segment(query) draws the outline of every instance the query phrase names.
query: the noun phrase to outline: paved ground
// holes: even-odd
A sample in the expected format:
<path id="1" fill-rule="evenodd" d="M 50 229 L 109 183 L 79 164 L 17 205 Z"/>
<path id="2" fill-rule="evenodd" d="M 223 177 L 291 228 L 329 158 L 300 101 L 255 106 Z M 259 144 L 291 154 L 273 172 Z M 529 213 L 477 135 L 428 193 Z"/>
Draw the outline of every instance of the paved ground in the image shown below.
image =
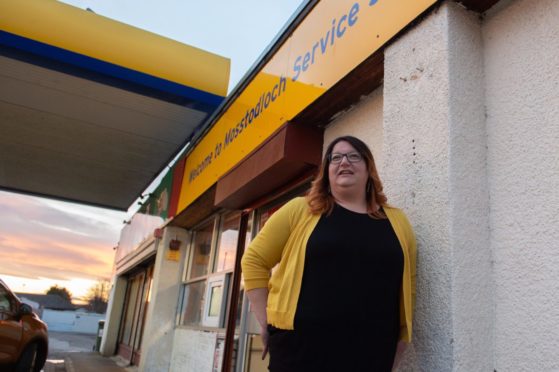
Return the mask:
<path id="1" fill-rule="evenodd" d="M 119 366 L 117 358 L 106 358 L 93 351 L 96 341 L 96 335 L 57 332 L 49 332 L 49 353 L 43 372 L 50 372 L 130 372 L 135 370 L 134 366 L 126 368 Z"/>
<path id="2" fill-rule="evenodd" d="M 119 359 L 114 357 L 108 358 L 102 356 L 96 352 L 80 352 L 74 353 L 65 358 L 65 367 L 67 372 L 137 372 L 137 367 L 124 367 L 127 362 L 121 364 Z"/>
<path id="3" fill-rule="evenodd" d="M 96 335 L 75 333 L 59 332 L 50 331 L 49 334 L 49 348 L 52 353 L 61 352 L 88 352 L 93 351 L 96 341 Z"/>
<path id="4" fill-rule="evenodd" d="M 47 357 L 47 362 L 44 368 L 44 372 L 66 372 L 65 359 L 68 353 L 83 352 L 92 352 L 96 339 L 96 335 L 59 332 L 50 331 L 49 334 L 49 353 Z"/>

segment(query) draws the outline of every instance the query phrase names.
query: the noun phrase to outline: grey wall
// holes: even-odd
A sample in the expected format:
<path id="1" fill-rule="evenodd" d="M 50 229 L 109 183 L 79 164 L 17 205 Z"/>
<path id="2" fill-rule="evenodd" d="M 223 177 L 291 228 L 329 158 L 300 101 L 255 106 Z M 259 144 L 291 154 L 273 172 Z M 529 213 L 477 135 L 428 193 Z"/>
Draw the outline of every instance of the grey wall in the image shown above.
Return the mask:
<path id="1" fill-rule="evenodd" d="M 484 105 L 482 43 L 479 17 L 453 2 L 447 1 L 385 50 L 384 109 L 384 180 L 389 200 L 406 211 L 415 229 L 418 242 L 417 302 L 413 343 L 401 370 L 434 371 L 491 371 L 493 366 L 493 285 L 489 234 Z"/>
<path id="2" fill-rule="evenodd" d="M 505 1 L 486 17 L 482 26 L 486 80 L 489 187 L 491 198 L 491 245 L 494 252 L 496 287 L 495 301 L 496 311 L 496 371 L 559 371 L 559 269 L 559 11 L 559 2 L 554 0 Z"/>
<path id="3" fill-rule="evenodd" d="M 157 255 L 154 269 L 153 280 L 141 347 L 142 353 L 139 367 L 140 371 L 153 372 L 168 371 L 170 367 L 171 355 L 173 348 L 173 342 L 180 291 L 182 283 L 182 277 L 190 235 L 186 230 L 174 227 L 165 227 L 162 239 L 158 246 Z M 177 239 L 181 241 L 179 260 L 168 259 L 169 247 L 169 243 L 170 239 Z"/>

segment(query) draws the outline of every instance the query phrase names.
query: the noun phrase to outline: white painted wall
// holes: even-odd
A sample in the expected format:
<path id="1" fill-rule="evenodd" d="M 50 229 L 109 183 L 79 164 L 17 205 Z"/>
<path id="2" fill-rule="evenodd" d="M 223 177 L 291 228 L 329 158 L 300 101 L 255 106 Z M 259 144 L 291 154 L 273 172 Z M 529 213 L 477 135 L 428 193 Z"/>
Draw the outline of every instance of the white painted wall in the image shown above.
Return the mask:
<path id="1" fill-rule="evenodd" d="M 559 270 L 559 41 L 559 2 L 555 0 L 517 0 L 505 1 L 486 17 L 482 26 L 485 58 L 488 143 L 489 186 L 491 197 L 491 244 L 494 249 L 496 289 L 496 371 L 559 371 L 559 365 Z"/>
<path id="2" fill-rule="evenodd" d="M 362 98 L 357 104 L 346 111 L 338 114 L 336 119 L 331 122 L 326 129 L 324 135 L 324 150 L 336 137 L 347 135 L 352 135 L 366 142 L 372 151 L 379 172 L 382 180 L 382 175 L 381 171 L 383 152 L 383 89 L 381 85 L 366 97 Z"/>
<path id="3" fill-rule="evenodd" d="M 53 331 L 64 332 L 71 332 L 74 324 L 75 319 L 75 315 L 74 311 L 59 311 L 55 310 L 43 309 L 42 319 L 48 326 L 49 330 Z"/>
<path id="4" fill-rule="evenodd" d="M 155 263 L 149 303 L 146 316 L 145 325 L 141 348 L 142 352 L 139 367 L 139 371 L 152 372 L 168 371 L 171 363 L 171 354 L 174 347 L 173 343 L 178 305 L 187 250 L 190 235 L 186 230 L 175 227 L 165 227 L 161 241 L 157 247 L 157 254 Z M 175 258 L 169 255 L 169 243 L 171 239 L 178 239 L 181 243 L 179 251 L 179 257 Z"/>
<path id="5" fill-rule="evenodd" d="M 76 312 L 75 319 L 76 317 L 73 331 L 79 333 L 97 334 L 98 329 L 99 325 L 99 321 L 105 319 L 105 314 L 88 313 L 80 312 Z"/>
<path id="6" fill-rule="evenodd" d="M 111 356 L 115 354 L 117 349 L 118 337 L 122 315 L 124 308 L 124 302 L 126 293 L 127 283 L 126 277 L 120 276 L 113 277 L 106 314 L 106 322 L 105 320 L 103 335 L 100 347 L 100 351 L 103 356 Z"/>
<path id="7" fill-rule="evenodd" d="M 80 311 L 63 311 L 43 309 L 42 320 L 46 322 L 50 331 L 79 333 L 92 334 L 97 334 L 99 320 L 105 319 L 105 314 L 88 313 Z"/>
<path id="8" fill-rule="evenodd" d="M 383 178 L 389 201 L 405 210 L 415 230 L 418 242 L 417 295 L 413 342 L 401 369 L 416 371 L 493 371 L 493 291 L 489 234 L 484 107 L 482 48 L 479 17 L 453 2 L 447 1 L 385 50 L 384 103 L 384 164 Z"/>
<path id="9" fill-rule="evenodd" d="M 211 372 L 213 367 L 215 349 L 217 338 L 217 333 L 213 332 L 207 332 L 181 328 L 177 328 L 174 333 L 174 337 L 170 372 Z"/>
<path id="10" fill-rule="evenodd" d="M 414 228 L 418 241 L 417 298 L 414 320 L 413 343 L 407 356 L 414 361 L 405 365 L 411 370 L 438 371 L 452 371 L 452 331 L 450 254 L 448 207 L 448 107 L 447 23 L 444 16 L 432 14 L 385 50 L 384 111 L 384 172 L 383 179 L 389 201 L 405 210 Z"/>

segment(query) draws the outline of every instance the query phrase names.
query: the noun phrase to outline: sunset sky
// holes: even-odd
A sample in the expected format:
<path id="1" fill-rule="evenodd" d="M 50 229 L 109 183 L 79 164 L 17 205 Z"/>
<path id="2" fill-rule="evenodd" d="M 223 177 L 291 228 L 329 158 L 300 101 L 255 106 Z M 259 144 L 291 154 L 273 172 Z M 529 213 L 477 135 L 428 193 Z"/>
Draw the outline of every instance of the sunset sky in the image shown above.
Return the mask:
<path id="1" fill-rule="evenodd" d="M 83 297 L 97 280 L 110 278 L 114 259 L 114 248 L 117 244 L 124 220 L 130 218 L 131 214 L 0 191 L 0 276 L 15 292 L 43 293 L 54 284 L 67 288 L 76 297 Z M 271 42 L 303 0 L 246 0 L 234 2 L 230 1 L 138 0 L 62 0 L 67 3 L 83 9 L 90 8 L 96 13 L 167 37 L 230 58 L 231 67 L 230 92 Z"/>
<path id="2" fill-rule="evenodd" d="M 14 291 L 42 293 L 49 287 L 56 284 L 67 288 L 76 297 L 83 297 L 89 288 L 99 279 L 110 279 L 114 257 L 113 247 L 117 245 L 121 228 L 126 217 L 125 213 L 17 194 L 0 191 L 0 276 Z"/>

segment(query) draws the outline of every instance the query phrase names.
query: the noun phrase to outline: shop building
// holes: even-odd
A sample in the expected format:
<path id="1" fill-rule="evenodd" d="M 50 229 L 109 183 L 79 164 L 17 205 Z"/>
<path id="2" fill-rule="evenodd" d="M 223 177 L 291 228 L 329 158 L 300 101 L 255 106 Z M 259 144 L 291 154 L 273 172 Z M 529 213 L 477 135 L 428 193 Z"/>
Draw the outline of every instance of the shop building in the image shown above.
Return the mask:
<path id="1" fill-rule="evenodd" d="M 104 355 L 121 354 L 144 371 L 266 371 L 266 362 L 260 360 L 262 345 L 243 290 L 239 262 L 244 248 L 270 215 L 289 198 L 304 193 L 320 162 L 324 147 L 336 136 L 350 134 L 365 140 L 372 149 L 390 203 L 406 210 L 418 239 L 417 296 L 412 344 L 400 370 L 427 371 L 551 371 L 559 369 L 559 321 L 558 242 L 559 168 L 559 110 L 559 43 L 559 3 L 551 0 L 451 1 L 417 0 L 383 1 L 335 1 L 307 2 L 275 40 L 268 51 L 212 117 L 123 232 L 115 260 L 116 272 L 101 350 Z"/>

